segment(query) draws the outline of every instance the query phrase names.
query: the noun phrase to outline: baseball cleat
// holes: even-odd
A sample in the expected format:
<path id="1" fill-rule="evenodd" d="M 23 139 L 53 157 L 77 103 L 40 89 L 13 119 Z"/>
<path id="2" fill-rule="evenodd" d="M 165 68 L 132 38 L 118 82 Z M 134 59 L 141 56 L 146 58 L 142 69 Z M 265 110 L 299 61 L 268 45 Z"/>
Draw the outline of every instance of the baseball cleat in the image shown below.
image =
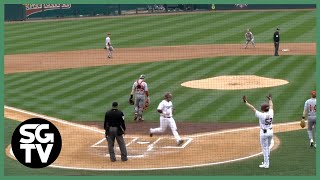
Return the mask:
<path id="1" fill-rule="evenodd" d="M 310 140 L 310 147 L 314 147 L 314 143 L 313 140 Z"/>
<path id="2" fill-rule="evenodd" d="M 152 131 L 150 129 L 149 132 L 150 137 L 152 137 L 154 135 L 150 132 Z"/>
<path id="3" fill-rule="evenodd" d="M 263 164 L 258 166 L 260 167 L 258 168 L 263 168 L 268 169 L 270 167 L 268 166 L 267 166 Z"/>
<path id="4" fill-rule="evenodd" d="M 138 117 L 136 113 L 134 116 L 134 121 L 137 122 Z"/>
<path id="5" fill-rule="evenodd" d="M 179 140 L 177 144 L 179 146 L 183 144 L 184 142 L 184 140 Z"/>

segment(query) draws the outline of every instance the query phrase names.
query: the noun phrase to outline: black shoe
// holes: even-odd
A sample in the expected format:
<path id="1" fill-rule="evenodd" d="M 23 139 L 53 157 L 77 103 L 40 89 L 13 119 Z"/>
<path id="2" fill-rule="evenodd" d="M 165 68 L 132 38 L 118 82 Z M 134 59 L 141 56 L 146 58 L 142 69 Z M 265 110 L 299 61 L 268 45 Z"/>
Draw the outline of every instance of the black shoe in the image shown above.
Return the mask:
<path id="1" fill-rule="evenodd" d="M 179 146 L 183 144 L 184 142 L 184 140 L 179 140 L 177 144 L 177 146 Z"/>
<path id="2" fill-rule="evenodd" d="M 137 122 L 138 117 L 136 113 L 134 116 L 134 121 Z"/>
<path id="3" fill-rule="evenodd" d="M 127 159 L 129 158 L 124 158 L 126 159 L 122 159 L 120 160 L 124 162 L 129 160 Z"/>
<path id="4" fill-rule="evenodd" d="M 149 134 L 151 138 L 153 135 L 149 129 Z"/>
<path id="5" fill-rule="evenodd" d="M 111 162 L 115 162 L 117 160 L 115 159 L 111 159 Z"/>

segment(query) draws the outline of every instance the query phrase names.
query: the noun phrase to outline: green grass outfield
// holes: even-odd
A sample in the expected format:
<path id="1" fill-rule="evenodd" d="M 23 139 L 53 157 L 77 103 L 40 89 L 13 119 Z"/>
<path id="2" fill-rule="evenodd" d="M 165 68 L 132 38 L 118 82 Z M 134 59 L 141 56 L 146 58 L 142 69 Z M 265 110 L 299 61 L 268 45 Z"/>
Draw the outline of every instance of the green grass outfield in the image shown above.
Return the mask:
<path id="1" fill-rule="evenodd" d="M 121 108 L 125 113 L 129 122 L 132 118 L 133 107 L 127 104 L 133 81 L 142 73 L 147 75 L 147 81 L 150 87 L 151 105 L 145 116 L 146 121 L 158 122 L 159 115 L 155 110 L 164 92 L 169 90 L 173 92 L 174 98 L 173 102 L 177 110 L 175 118 L 178 122 L 257 122 L 252 113 L 243 103 L 241 99 L 242 95 L 247 95 L 251 103 L 258 108 L 265 99 L 265 95 L 270 92 L 274 95 L 275 115 L 275 122 L 285 122 L 297 120 L 301 117 L 304 102 L 309 96 L 309 91 L 315 88 L 316 76 L 316 56 L 239 56 L 237 57 L 223 57 L 123 65 L 57 70 L 43 72 L 21 73 L 5 75 L 5 105 L 11 106 L 71 121 L 102 121 L 105 110 L 109 108 L 112 101 L 118 101 Z M 96 19 L 85 19 L 70 21 L 19 23 L 5 25 L 5 54 L 12 54 L 100 48 L 104 47 L 105 31 L 112 32 L 112 41 L 115 48 L 122 47 L 136 47 L 202 44 L 237 43 L 244 43 L 244 32 L 248 27 L 252 29 L 257 43 L 266 42 L 272 42 L 273 33 L 276 27 L 281 27 L 281 42 L 315 42 L 316 28 L 316 11 L 282 11 L 277 12 L 228 12 L 155 16 Z M 54 175 L 165 175 L 315 175 L 315 151 L 308 148 L 307 133 L 304 130 L 278 134 L 283 143 L 272 155 L 271 160 L 273 164 L 267 172 L 256 167 L 261 161 L 262 157 L 255 158 L 235 163 L 201 168 L 164 171 L 132 172 L 123 173 L 115 172 L 94 172 L 65 170 L 48 168 L 40 170 L 31 170 L 6 157 L 5 162 L 5 169 L 6 175 L 29 175 L 33 174 Z M 243 75 L 246 74 L 289 80 L 289 84 L 277 87 L 235 91 L 207 90 L 200 90 L 181 87 L 181 83 L 190 80 L 199 79 L 222 75 Z M 18 122 L 5 120 L 5 145 L 9 143 L 13 129 L 17 126 Z"/>
<path id="2" fill-rule="evenodd" d="M 57 175 L 61 176 L 68 175 L 95 175 L 99 176 L 110 175 L 132 176 L 155 175 L 170 175 L 172 176 L 177 175 L 184 176 L 203 175 L 201 176 L 210 175 L 214 176 L 217 175 L 222 175 L 237 176 L 241 175 L 248 176 L 254 175 L 283 176 L 316 176 L 316 150 L 308 146 L 307 134 L 306 130 L 300 130 L 286 133 L 277 133 L 276 135 L 280 138 L 281 144 L 278 149 L 272 151 L 270 161 L 270 169 L 260 169 L 258 166 L 261 162 L 263 158 L 262 156 L 257 157 L 246 160 L 220 165 L 189 169 L 171 170 L 143 171 L 116 172 L 100 171 L 68 170 L 52 168 L 46 168 L 38 170 L 25 167 L 18 162 L 9 158 L 10 157 L 5 156 L 5 161 L 4 174 L 7 175 L 25 176 L 32 175 Z M 10 136 L 19 123 L 11 120 L 5 119 L 4 123 L 5 127 L 5 147 L 10 143 Z M 106 159 L 106 163 L 108 163 L 108 159 Z"/>
<path id="3" fill-rule="evenodd" d="M 147 121 L 158 121 L 159 116 L 155 109 L 163 97 L 164 92 L 171 91 L 174 96 L 173 102 L 176 109 L 175 119 L 178 121 L 193 122 L 257 122 L 252 113 L 242 102 L 242 96 L 247 95 L 251 103 L 258 108 L 262 102 L 266 101 L 265 97 L 269 92 L 273 94 L 275 107 L 275 122 L 283 122 L 296 120 L 300 118 L 305 100 L 309 97 L 309 93 L 316 81 L 315 56 L 282 56 L 278 57 L 268 56 L 238 56 L 234 57 L 227 57 L 199 59 L 124 65 L 107 66 L 28 73 L 19 73 L 5 76 L 5 104 L 11 106 L 68 120 L 89 121 L 103 121 L 104 113 L 113 101 L 118 101 L 121 108 L 129 119 L 132 119 L 133 107 L 127 103 L 131 90 L 132 84 L 141 72 L 134 72 L 139 67 L 143 67 L 143 71 L 147 76 L 146 80 L 150 86 L 151 106 L 144 116 Z M 182 87 L 180 84 L 186 81 L 224 75 L 243 75 L 241 74 L 252 75 L 289 80 L 289 84 L 276 87 L 234 91 L 216 90 L 204 90 Z"/>
<path id="4" fill-rule="evenodd" d="M 112 32 L 112 42 L 114 47 L 166 46 L 171 45 L 210 44 L 233 43 L 244 43 L 244 34 L 247 28 L 250 28 L 254 34 L 256 43 L 265 42 L 272 42 L 273 34 L 277 26 L 281 28 L 281 42 L 315 42 L 316 26 L 316 11 L 305 10 L 305 11 L 245 12 L 215 12 L 188 14 L 180 14 L 174 15 L 129 17 L 97 19 L 65 20 L 56 22 L 33 22 L 10 24 L 5 24 L 5 54 L 11 54 L 41 52 L 65 50 L 96 49 L 104 47 L 105 33 Z"/>

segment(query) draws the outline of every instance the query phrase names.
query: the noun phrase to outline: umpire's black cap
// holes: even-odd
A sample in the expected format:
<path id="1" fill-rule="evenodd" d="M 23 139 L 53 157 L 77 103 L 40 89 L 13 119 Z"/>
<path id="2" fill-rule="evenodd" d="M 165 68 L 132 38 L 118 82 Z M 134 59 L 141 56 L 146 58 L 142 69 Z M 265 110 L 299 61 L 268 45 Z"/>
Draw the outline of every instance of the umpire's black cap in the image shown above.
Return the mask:
<path id="1" fill-rule="evenodd" d="M 112 107 L 118 107 L 118 102 L 113 102 L 112 105 Z"/>

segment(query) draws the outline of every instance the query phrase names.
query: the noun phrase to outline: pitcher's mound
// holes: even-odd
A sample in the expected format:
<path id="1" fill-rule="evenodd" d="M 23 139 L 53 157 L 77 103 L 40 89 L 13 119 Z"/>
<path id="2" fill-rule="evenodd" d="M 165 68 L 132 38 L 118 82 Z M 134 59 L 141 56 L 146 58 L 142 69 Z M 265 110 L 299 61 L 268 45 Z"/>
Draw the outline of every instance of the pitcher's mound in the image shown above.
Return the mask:
<path id="1" fill-rule="evenodd" d="M 286 84 L 290 83 L 289 82 L 285 80 L 279 79 L 275 79 L 262 77 L 254 75 L 230 75 L 226 76 L 219 76 L 211 78 L 204 79 L 198 80 L 188 81 L 181 84 L 183 86 L 191 88 L 204 89 L 209 89 L 228 90 L 237 90 L 246 89 L 261 88 L 278 86 Z"/>

